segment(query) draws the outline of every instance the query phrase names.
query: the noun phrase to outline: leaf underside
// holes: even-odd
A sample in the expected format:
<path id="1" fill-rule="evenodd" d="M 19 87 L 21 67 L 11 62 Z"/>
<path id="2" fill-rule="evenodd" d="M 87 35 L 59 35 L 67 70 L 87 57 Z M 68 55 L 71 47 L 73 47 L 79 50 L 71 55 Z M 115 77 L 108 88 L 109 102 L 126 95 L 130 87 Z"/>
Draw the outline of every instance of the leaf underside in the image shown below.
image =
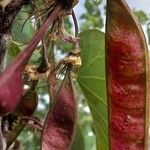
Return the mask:
<path id="1" fill-rule="evenodd" d="M 107 117 L 108 119 L 107 112 L 107 106 L 106 93 L 105 72 L 105 56 L 104 37 L 104 33 L 103 33 L 98 30 L 94 29 L 95 30 L 91 30 L 80 33 L 80 44 L 82 61 L 82 65 L 79 71 L 77 78 L 79 84 L 88 102 L 89 107 L 91 111 L 94 123 L 96 137 L 97 147 L 98 150 L 107 150 L 108 148 L 108 124 Z"/>

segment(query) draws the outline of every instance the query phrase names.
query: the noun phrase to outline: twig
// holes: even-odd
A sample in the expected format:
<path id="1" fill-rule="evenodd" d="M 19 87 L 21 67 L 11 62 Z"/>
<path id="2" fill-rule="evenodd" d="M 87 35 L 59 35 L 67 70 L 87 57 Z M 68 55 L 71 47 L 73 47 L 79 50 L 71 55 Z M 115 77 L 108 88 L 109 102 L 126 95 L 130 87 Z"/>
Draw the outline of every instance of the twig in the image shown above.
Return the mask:
<path id="1" fill-rule="evenodd" d="M 78 35 L 79 30 L 78 25 L 77 19 L 75 13 L 73 9 L 72 12 L 72 16 L 75 28 L 75 37 L 79 36 Z"/>
<path id="2" fill-rule="evenodd" d="M 28 125 L 38 129 L 41 131 L 42 131 L 43 125 L 44 124 L 40 124 L 42 123 L 37 119 L 32 117 L 24 116 L 22 116 L 20 117 L 22 121 L 26 123 Z"/>

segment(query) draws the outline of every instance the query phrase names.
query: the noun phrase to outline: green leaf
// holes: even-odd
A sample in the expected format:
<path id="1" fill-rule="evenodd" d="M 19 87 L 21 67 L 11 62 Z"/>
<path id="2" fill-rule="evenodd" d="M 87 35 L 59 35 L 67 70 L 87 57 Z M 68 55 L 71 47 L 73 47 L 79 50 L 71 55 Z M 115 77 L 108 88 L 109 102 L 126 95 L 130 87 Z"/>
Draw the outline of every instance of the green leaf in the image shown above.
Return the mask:
<path id="1" fill-rule="evenodd" d="M 15 58 L 17 54 L 21 51 L 18 45 L 18 43 L 17 43 L 13 41 L 12 41 L 9 48 L 8 52 L 7 63 L 9 64 L 14 58 L 14 56 Z"/>
<path id="2" fill-rule="evenodd" d="M 84 136 L 83 135 L 80 127 L 79 126 L 78 124 L 75 138 L 75 140 L 72 146 L 71 150 L 81 150 L 79 149 L 84 150 L 85 150 Z"/>
<path id="3" fill-rule="evenodd" d="M 88 102 L 89 107 L 91 111 L 94 123 L 96 137 L 97 145 L 97 150 L 107 150 L 108 148 L 108 113 L 107 106 L 106 91 L 105 70 L 105 44 L 104 33 L 103 33 L 98 30 L 91 30 L 80 33 L 80 43 L 81 51 L 82 65 L 77 76 L 77 79 L 81 88 L 82 88 L 84 94 Z"/>
<path id="4" fill-rule="evenodd" d="M 140 10 L 138 11 L 134 10 L 134 14 L 135 14 L 138 20 L 141 24 L 145 24 L 146 22 L 147 20 L 148 22 L 148 16 L 144 11 Z"/>
<path id="5" fill-rule="evenodd" d="M 24 43 L 29 42 L 29 41 L 32 37 L 34 35 L 34 31 L 35 31 L 33 27 L 33 21 L 30 19 L 28 19 L 29 15 L 27 11 L 28 9 L 28 7 L 23 7 L 17 16 L 14 23 L 12 31 L 12 36 L 14 40 L 20 42 L 20 43 Z"/>

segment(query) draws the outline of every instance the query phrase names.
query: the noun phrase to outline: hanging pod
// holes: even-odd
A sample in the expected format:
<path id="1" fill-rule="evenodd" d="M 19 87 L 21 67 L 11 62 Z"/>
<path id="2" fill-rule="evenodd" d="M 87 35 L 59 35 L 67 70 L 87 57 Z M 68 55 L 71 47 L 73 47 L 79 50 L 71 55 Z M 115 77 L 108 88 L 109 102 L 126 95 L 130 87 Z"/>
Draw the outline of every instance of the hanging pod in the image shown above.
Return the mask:
<path id="1" fill-rule="evenodd" d="M 16 110 L 13 112 L 19 116 L 32 116 L 37 107 L 38 103 L 38 95 L 36 87 L 37 88 L 38 81 L 32 81 L 32 84 L 30 88 L 29 88 L 21 99 L 21 100 L 17 106 Z"/>
<path id="2" fill-rule="evenodd" d="M 7 143 L 7 147 L 8 149 L 17 138 L 21 132 L 22 132 L 26 125 L 24 124 L 20 118 L 20 117 L 24 116 L 31 117 L 35 111 L 37 107 L 38 103 L 38 96 L 36 88 L 37 81 L 33 81 L 33 84 L 31 88 L 27 90 L 23 97 L 22 95 L 22 97 L 21 100 L 17 106 L 17 107 L 14 112 L 14 113 L 8 115 L 3 117 L 3 122 L 5 122 L 5 120 L 9 122 L 9 127 L 10 125 L 11 129 L 5 136 Z"/>
<path id="3" fill-rule="evenodd" d="M 41 147 L 42 150 L 69 150 L 70 147 L 73 141 L 75 133 L 77 118 L 77 107 L 76 100 L 74 92 L 72 83 L 71 72 L 69 71 L 67 71 L 65 78 L 60 87 L 59 90 L 55 90 L 58 88 L 52 88 L 54 89 L 56 94 L 54 94 L 54 90 L 52 95 L 56 95 L 55 98 L 53 96 L 52 99 L 54 103 L 46 118 L 44 125 L 42 136 L 42 140 Z M 53 84 L 54 82 L 52 84 L 56 87 L 57 84 Z"/>
<path id="4" fill-rule="evenodd" d="M 23 83 L 22 78 L 24 70 L 34 50 L 44 35 L 50 25 L 56 20 L 59 13 L 62 9 L 62 7 L 61 5 L 57 5 L 57 6 L 53 12 L 52 12 L 48 18 L 44 23 L 39 30 L 32 39 L 29 43 L 27 47 L 18 55 L 16 57 L 14 60 L 6 69 L 2 74 L 0 78 L 0 115 L 4 115 L 13 111 L 16 107 L 19 102 L 21 97 L 23 94 Z"/>
<path id="5" fill-rule="evenodd" d="M 107 90 L 108 101 L 109 113 L 109 130 L 110 150 L 144 150 L 148 149 L 147 140 L 148 142 L 148 76 L 147 47 L 144 35 L 142 29 L 140 25 L 137 21 L 133 13 L 128 6 L 124 0 L 107 0 L 106 42 L 106 58 Z"/>

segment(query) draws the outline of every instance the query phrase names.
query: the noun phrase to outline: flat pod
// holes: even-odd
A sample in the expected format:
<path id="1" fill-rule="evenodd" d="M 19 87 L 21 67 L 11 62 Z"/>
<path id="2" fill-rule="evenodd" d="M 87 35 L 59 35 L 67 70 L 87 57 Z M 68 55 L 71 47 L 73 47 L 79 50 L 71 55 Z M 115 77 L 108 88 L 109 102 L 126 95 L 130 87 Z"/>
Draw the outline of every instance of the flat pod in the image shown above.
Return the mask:
<path id="1" fill-rule="evenodd" d="M 29 92 L 28 90 L 22 98 L 17 107 L 15 111 L 15 113 L 21 116 L 21 115 L 24 116 L 32 116 L 32 115 L 36 109 L 38 104 L 38 95 L 36 90 L 32 91 L 33 90 L 29 90 Z"/>
<path id="2" fill-rule="evenodd" d="M 50 111 L 47 116 L 45 122 L 42 137 L 42 144 L 41 149 L 44 150 L 69 150 L 74 138 L 76 125 L 77 117 L 77 113 L 76 98 L 75 98 L 73 89 L 71 76 L 70 71 L 68 71 L 64 80 L 58 92 L 57 93 L 53 95 L 56 95 L 56 97 L 54 101 L 55 103 Z"/>
<path id="3" fill-rule="evenodd" d="M 137 21 L 132 12 L 124 0 L 107 0 L 106 42 L 106 59 L 107 87 L 107 91 L 109 111 L 109 125 L 110 149 L 115 150 L 143 150 L 148 148 L 147 146 L 148 122 L 147 118 L 148 110 L 148 97 L 146 93 L 148 93 L 148 81 L 147 76 L 148 71 L 147 56 L 147 48 L 144 35 L 140 25 Z"/>
<path id="4" fill-rule="evenodd" d="M 21 99 L 21 100 L 17 106 L 17 107 L 14 112 L 15 113 L 11 114 L 8 115 L 13 117 L 14 114 L 14 118 L 16 115 L 16 120 L 12 119 L 9 120 L 13 120 L 11 127 L 11 131 L 8 133 L 7 133 L 5 137 L 7 141 L 7 148 L 16 140 L 19 135 L 23 130 L 25 128 L 25 124 L 23 124 L 21 120 L 17 120 L 17 116 L 28 116 L 28 117 L 32 116 L 35 111 L 37 107 L 38 101 L 38 95 L 36 90 L 28 90 Z"/>
<path id="5" fill-rule="evenodd" d="M 2 74 L 0 78 L 0 115 L 4 115 L 13 111 L 16 107 L 19 102 L 21 97 L 23 94 L 23 82 L 22 78 L 25 67 L 27 64 L 34 50 L 44 35 L 50 25 L 56 20 L 59 13 L 62 9 L 62 5 L 58 5 L 48 18 L 43 25 L 32 39 L 26 48 L 18 55 L 16 57 L 14 60 L 6 69 Z"/>

